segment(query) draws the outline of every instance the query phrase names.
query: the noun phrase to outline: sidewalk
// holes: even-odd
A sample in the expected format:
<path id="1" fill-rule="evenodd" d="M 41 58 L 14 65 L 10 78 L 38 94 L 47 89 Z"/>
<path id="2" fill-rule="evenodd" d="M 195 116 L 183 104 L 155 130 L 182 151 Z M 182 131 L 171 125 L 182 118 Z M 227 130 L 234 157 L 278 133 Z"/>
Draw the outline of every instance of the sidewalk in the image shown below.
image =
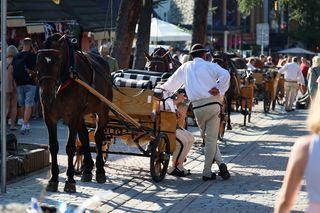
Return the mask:
<path id="1" fill-rule="evenodd" d="M 232 117 L 233 125 L 233 131 L 227 131 L 225 135 L 226 141 L 219 144 L 225 161 L 227 162 L 232 176 L 230 180 L 224 181 L 219 177 L 214 181 L 201 181 L 204 157 L 198 129 L 194 127 L 189 127 L 196 137 L 196 142 L 186 164 L 186 169 L 191 169 L 192 175 L 184 178 L 177 178 L 168 174 L 161 183 L 153 183 L 149 171 L 149 158 L 120 156 L 110 155 L 109 161 L 106 165 L 107 183 L 103 184 L 91 183 L 82 183 L 77 176 L 77 194 L 68 194 L 63 192 L 65 176 L 66 158 L 64 148 L 64 144 L 67 134 L 65 126 L 59 125 L 59 135 L 60 151 L 59 162 L 61 170 L 59 192 L 55 193 L 43 192 L 44 185 L 47 183 L 48 169 L 34 173 L 22 180 L 17 181 L 8 185 L 6 194 L 0 196 L 0 204 L 6 204 L 17 202 L 26 204 L 30 201 L 30 197 L 36 197 L 44 203 L 56 205 L 56 200 L 61 200 L 73 205 L 80 205 L 91 196 L 101 194 L 101 201 L 90 206 L 89 209 L 96 210 L 100 212 L 155 212 L 228 212 L 272 212 L 277 193 L 281 185 L 291 147 L 297 137 L 306 134 L 305 121 L 307 111 L 299 110 L 286 114 L 282 113 L 277 110 L 266 115 L 262 111 L 262 106 L 256 106 L 253 111 L 252 122 L 246 127 L 242 126 L 243 116 L 235 113 Z M 47 143 L 47 133 L 41 121 L 34 121 L 31 136 L 18 136 L 19 142 Z M 299 194 L 294 211 L 305 211 L 307 204 L 305 185 Z M 116 147 L 124 150 L 133 149 L 121 144 Z M 213 169 L 218 170 L 216 164 Z"/>

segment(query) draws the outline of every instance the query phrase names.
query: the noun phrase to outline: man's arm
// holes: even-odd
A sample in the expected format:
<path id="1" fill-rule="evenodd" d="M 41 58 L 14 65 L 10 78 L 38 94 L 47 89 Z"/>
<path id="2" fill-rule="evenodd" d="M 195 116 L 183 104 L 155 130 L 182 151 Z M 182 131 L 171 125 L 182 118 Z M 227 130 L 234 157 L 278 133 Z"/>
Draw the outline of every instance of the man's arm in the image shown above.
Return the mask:
<path id="1" fill-rule="evenodd" d="M 162 86 L 161 84 L 161 88 L 165 90 L 170 92 L 174 92 L 182 86 L 185 82 L 185 74 L 183 68 L 184 67 L 183 65 L 177 69 L 174 74 L 170 77 L 169 78 Z"/>
<path id="2" fill-rule="evenodd" d="M 228 90 L 230 81 L 230 76 L 229 72 L 225 69 L 216 64 L 214 68 L 217 73 L 218 78 L 219 80 L 219 84 L 218 82 L 217 88 L 219 91 L 220 95 L 224 95 L 227 90 Z"/>
<path id="3" fill-rule="evenodd" d="M 278 72 L 282 74 L 286 71 L 287 67 L 287 64 L 285 65 L 278 70 Z"/>

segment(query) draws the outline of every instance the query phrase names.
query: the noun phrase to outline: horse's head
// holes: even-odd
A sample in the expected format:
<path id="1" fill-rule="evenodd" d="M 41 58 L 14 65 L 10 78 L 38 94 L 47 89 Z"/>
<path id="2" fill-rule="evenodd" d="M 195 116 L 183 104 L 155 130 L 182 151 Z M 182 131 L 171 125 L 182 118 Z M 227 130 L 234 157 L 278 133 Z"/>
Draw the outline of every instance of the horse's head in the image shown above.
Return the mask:
<path id="1" fill-rule="evenodd" d="M 181 64 L 181 63 L 172 58 L 170 52 L 161 47 L 158 48 L 157 47 L 151 55 L 150 55 L 147 53 L 146 52 L 144 53 L 147 60 L 146 67 L 149 70 L 159 72 L 172 72 L 176 70 Z"/>
<path id="2" fill-rule="evenodd" d="M 42 100 L 46 102 L 51 103 L 55 98 L 58 87 L 63 79 L 68 73 L 68 57 L 67 55 L 69 50 L 67 41 L 68 42 L 66 37 L 59 34 L 55 34 L 48 38 L 42 45 L 41 49 L 37 52 L 36 71 L 37 78 L 39 82 L 39 86 Z"/>

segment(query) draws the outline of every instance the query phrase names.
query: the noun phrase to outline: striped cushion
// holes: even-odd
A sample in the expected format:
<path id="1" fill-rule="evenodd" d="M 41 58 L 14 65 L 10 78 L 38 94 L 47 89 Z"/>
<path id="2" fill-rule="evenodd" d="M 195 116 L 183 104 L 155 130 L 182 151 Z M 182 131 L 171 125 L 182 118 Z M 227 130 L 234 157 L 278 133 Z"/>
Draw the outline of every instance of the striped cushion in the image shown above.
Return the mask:
<path id="1" fill-rule="evenodd" d="M 147 89 L 151 89 L 152 83 L 152 82 L 148 80 L 144 80 L 128 79 L 120 77 L 116 77 L 114 80 L 114 84 L 119 87 L 127 87 L 134 88 Z"/>
<path id="2" fill-rule="evenodd" d="M 154 88 L 157 84 L 159 81 L 164 80 L 170 77 L 171 74 L 167 73 L 156 73 L 148 71 L 140 70 L 133 70 L 127 69 L 129 70 L 121 70 L 114 73 L 113 74 L 113 79 L 120 78 L 131 80 L 146 81 L 151 82 L 151 88 Z M 128 82 L 124 85 L 128 85 L 126 86 L 131 87 L 129 83 L 130 81 L 126 81 Z M 131 81 L 132 82 L 135 84 L 136 83 L 135 81 Z M 140 83 L 137 84 L 140 85 Z M 136 87 L 132 87 L 134 88 L 136 88 Z"/>

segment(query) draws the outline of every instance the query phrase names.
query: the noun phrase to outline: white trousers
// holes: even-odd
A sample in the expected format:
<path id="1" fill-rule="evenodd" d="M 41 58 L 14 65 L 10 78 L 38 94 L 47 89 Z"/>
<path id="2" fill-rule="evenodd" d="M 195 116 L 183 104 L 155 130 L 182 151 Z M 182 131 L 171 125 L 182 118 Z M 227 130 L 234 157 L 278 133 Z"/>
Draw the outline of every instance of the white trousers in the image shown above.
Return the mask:
<path id="1" fill-rule="evenodd" d="M 298 87 L 297 82 L 286 82 L 284 83 L 285 91 L 285 95 L 286 99 L 285 106 L 285 110 L 292 110 L 292 107 L 297 95 Z"/>
<path id="2" fill-rule="evenodd" d="M 188 131 L 182 128 L 176 130 L 176 139 L 177 137 L 176 144 L 176 148 L 173 154 L 172 159 L 172 164 L 170 168 L 168 169 L 168 173 L 170 173 L 176 168 L 177 168 L 181 171 L 183 171 L 187 172 L 183 165 L 186 158 L 194 142 L 194 138 L 192 134 Z"/>
<path id="3" fill-rule="evenodd" d="M 198 100 L 193 102 L 192 101 L 193 107 L 204 106 L 194 110 L 195 117 L 200 130 L 202 136 L 205 141 L 205 149 L 204 151 L 205 155 L 205 159 L 203 172 L 203 176 L 210 177 L 212 172 L 211 170 L 214 159 L 219 165 L 223 162 L 220 151 L 217 144 L 220 121 L 219 115 L 220 113 L 220 107 L 218 104 L 214 104 L 205 106 L 204 105 L 215 102 L 221 103 L 220 96 L 212 96 L 205 99 Z"/>

